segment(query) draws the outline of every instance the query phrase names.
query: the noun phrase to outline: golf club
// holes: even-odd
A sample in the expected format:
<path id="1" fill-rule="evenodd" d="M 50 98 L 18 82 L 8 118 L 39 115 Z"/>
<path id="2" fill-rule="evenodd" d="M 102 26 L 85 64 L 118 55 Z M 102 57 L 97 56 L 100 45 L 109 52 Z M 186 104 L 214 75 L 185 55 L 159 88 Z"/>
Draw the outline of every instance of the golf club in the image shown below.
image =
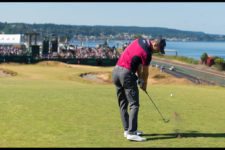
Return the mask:
<path id="1" fill-rule="evenodd" d="M 168 123 L 169 121 L 169 119 L 165 119 L 155 104 L 147 92 L 148 91 L 144 91 L 148 96 L 151 101 L 154 105 L 157 110 L 162 118 L 164 122 L 164 123 Z"/>

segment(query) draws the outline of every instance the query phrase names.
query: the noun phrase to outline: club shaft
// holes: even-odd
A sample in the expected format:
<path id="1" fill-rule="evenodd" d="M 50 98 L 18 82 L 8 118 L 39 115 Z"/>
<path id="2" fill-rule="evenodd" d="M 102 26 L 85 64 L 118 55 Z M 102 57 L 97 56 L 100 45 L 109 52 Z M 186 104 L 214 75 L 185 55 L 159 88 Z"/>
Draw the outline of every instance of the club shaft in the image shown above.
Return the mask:
<path id="1" fill-rule="evenodd" d="M 151 101 L 154 105 L 156 109 L 162 118 L 165 123 L 165 119 L 159 110 L 156 105 L 147 92 L 146 90 L 145 92 L 148 96 Z"/>

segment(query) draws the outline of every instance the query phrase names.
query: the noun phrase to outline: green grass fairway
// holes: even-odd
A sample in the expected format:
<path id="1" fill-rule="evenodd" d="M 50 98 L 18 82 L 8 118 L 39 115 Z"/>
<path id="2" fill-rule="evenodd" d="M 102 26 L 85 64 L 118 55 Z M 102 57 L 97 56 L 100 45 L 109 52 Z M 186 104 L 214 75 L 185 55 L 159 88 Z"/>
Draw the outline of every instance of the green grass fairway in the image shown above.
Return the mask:
<path id="1" fill-rule="evenodd" d="M 214 86 L 205 86 L 160 84 L 148 85 L 148 92 L 164 116 L 170 119 L 170 123 L 164 123 L 153 105 L 144 92 L 140 91 L 139 130 L 143 130 L 148 141 L 144 142 L 130 142 L 123 137 L 122 123 L 121 123 L 114 85 L 109 83 L 104 84 L 86 80 L 79 77 L 80 73 L 92 72 L 112 71 L 112 67 L 102 67 L 79 66 L 71 67 L 64 65 L 47 65 L 43 64 L 29 65 L 7 64 L 1 64 L 0 68 L 9 70 L 18 74 L 15 76 L 0 77 L 0 147 L 225 147 L 225 88 Z M 178 131 L 181 135 L 181 139 L 176 137 Z M 173 92 L 173 96 L 169 95 Z"/>

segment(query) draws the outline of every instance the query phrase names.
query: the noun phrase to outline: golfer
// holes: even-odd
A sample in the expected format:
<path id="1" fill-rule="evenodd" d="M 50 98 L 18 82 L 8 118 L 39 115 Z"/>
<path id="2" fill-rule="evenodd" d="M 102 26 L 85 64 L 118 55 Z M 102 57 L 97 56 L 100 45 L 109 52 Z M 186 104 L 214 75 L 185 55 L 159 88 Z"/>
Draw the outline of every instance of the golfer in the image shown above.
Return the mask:
<path id="1" fill-rule="evenodd" d="M 117 97 L 120 110 L 120 113 L 124 130 L 124 135 L 128 140 L 137 141 L 144 141 L 147 139 L 140 136 L 143 132 L 137 130 L 138 126 L 138 122 L 139 100 L 139 92 L 137 84 L 137 80 L 139 85 L 142 90 L 146 91 L 147 87 L 147 81 L 149 73 L 149 65 L 151 61 L 153 52 L 159 52 L 165 55 L 164 49 L 166 45 L 165 39 L 158 38 L 149 40 L 150 39 L 139 38 L 130 43 L 123 52 L 118 60 L 116 65 L 113 70 L 112 77 L 113 83 L 115 84 L 116 88 Z M 128 103 L 130 110 L 128 114 Z"/>

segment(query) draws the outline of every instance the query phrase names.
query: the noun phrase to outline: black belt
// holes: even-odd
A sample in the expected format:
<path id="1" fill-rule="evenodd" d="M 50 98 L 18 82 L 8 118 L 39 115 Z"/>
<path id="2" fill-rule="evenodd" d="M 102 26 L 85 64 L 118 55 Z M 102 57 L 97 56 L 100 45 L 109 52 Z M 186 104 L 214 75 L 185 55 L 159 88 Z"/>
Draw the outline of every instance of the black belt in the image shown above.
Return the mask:
<path id="1" fill-rule="evenodd" d="M 133 72 L 130 70 L 124 67 L 117 65 L 114 67 L 122 70 L 126 70 L 130 72 L 130 73 L 135 75 L 136 77 L 135 72 Z"/>
<path id="2" fill-rule="evenodd" d="M 114 67 L 117 68 L 130 71 L 130 70 L 124 67 L 117 65 Z"/>

